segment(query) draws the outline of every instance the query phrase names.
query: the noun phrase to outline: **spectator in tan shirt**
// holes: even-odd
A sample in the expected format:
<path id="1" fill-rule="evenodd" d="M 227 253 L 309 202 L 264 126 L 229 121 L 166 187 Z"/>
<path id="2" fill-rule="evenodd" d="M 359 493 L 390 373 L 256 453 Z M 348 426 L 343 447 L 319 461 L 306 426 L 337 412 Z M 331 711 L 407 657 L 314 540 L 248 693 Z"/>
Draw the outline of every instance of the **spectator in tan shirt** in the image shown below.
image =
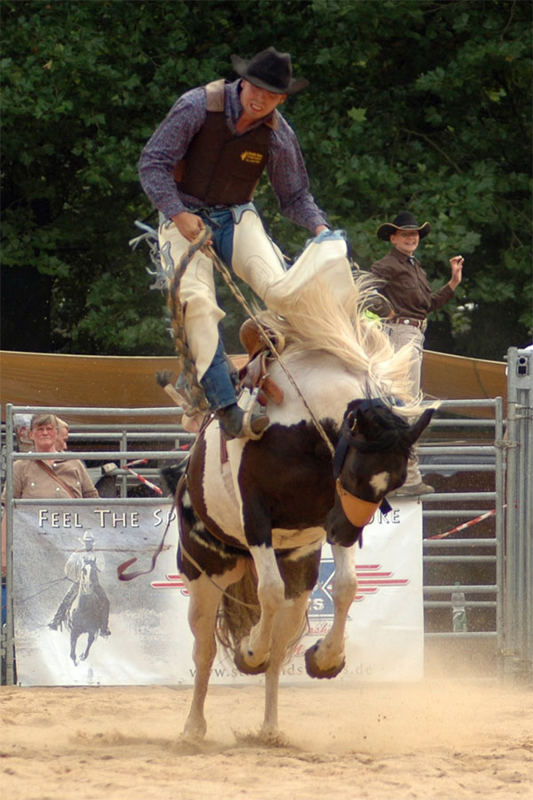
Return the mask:
<path id="1" fill-rule="evenodd" d="M 21 459 L 14 462 L 13 469 L 13 497 L 20 498 L 51 499 L 69 497 L 98 497 L 98 493 L 83 463 L 79 460 L 61 459 L 58 453 L 58 459 L 34 460 Z M 34 452 L 57 452 L 56 438 L 58 431 L 57 418 L 52 414 L 39 414 L 32 418 L 30 435 L 34 444 Z"/>
<path id="2" fill-rule="evenodd" d="M 13 497 L 33 499 L 80 498 L 99 497 L 98 493 L 83 463 L 76 459 L 70 460 L 58 458 L 53 460 L 25 459 L 16 460 L 13 465 Z M 33 442 L 33 450 L 36 454 L 57 452 L 56 438 L 58 431 L 57 418 L 52 414 L 39 414 L 32 417 L 30 429 L 30 437 Z M 5 513 L 2 520 L 2 548 L 3 554 L 2 563 L 4 572 L 6 562 L 5 539 Z M 5 487 L 2 493 L 2 504 L 5 504 Z"/>

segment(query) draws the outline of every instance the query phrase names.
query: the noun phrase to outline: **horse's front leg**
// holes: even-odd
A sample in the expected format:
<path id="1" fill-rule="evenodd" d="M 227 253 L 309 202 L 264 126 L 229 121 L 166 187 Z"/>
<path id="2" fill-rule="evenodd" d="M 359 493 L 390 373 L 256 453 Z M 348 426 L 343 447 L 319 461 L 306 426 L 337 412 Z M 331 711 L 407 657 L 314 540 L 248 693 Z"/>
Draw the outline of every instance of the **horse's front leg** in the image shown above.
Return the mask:
<path id="1" fill-rule="evenodd" d="M 95 634 L 92 632 L 87 632 L 87 644 L 84 653 L 81 655 L 80 660 L 86 660 L 88 656 L 91 647 L 93 643 L 95 638 Z"/>
<path id="2" fill-rule="evenodd" d="M 265 713 L 261 733 L 268 738 L 278 733 L 278 707 L 279 677 L 286 658 L 301 638 L 307 627 L 307 613 L 309 598 L 318 578 L 321 552 L 321 542 L 314 551 L 297 558 L 289 556 L 279 558 L 279 568 L 285 584 L 286 600 L 278 611 L 275 619 L 270 660 L 265 679 Z"/>
<path id="3" fill-rule="evenodd" d="M 77 642 L 79 634 L 72 629 L 70 636 L 70 657 L 75 666 L 78 663 L 76 653 Z"/>
<path id="4" fill-rule="evenodd" d="M 254 674 L 265 672 L 268 665 L 270 653 L 273 627 L 275 615 L 284 602 L 285 598 L 285 586 L 278 567 L 274 550 L 268 545 L 250 547 L 257 574 L 258 583 L 257 591 L 260 608 L 260 619 L 247 636 L 243 638 L 240 644 L 240 652 L 236 652 L 235 663 L 239 670 L 247 674 Z"/>
<path id="5" fill-rule="evenodd" d="M 332 550 L 335 567 L 333 586 L 334 616 L 333 624 L 326 636 L 306 651 L 306 668 L 309 676 L 319 678 L 333 678 L 345 667 L 345 649 L 344 645 L 346 621 L 350 607 L 355 597 L 357 589 L 357 581 L 355 565 L 355 544 L 348 548 L 338 545 L 332 545 Z"/>
<path id="6" fill-rule="evenodd" d="M 265 700 L 264 717 L 261 734 L 267 738 L 276 735 L 278 731 L 278 702 L 280 673 L 289 649 L 297 642 L 305 630 L 306 622 L 306 614 L 310 591 L 306 591 L 293 600 L 288 600 L 283 607 L 279 610 L 275 620 L 275 628 L 269 662 L 265 677 Z"/>

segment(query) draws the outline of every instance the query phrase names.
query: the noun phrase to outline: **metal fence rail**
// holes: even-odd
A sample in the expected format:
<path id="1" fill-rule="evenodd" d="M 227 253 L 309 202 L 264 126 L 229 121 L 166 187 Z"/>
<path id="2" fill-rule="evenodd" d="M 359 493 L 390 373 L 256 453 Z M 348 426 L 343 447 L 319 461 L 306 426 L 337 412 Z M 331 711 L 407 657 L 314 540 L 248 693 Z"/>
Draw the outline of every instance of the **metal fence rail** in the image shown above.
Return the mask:
<path id="1" fill-rule="evenodd" d="M 420 467 L 426 481 L 435 486 L 435 493 L 423 496 L 423 536 L 425 637 L 429 639 L 485 639 L 494 644 L 505 674 L 513 676 L 532 675 L 533 645 L 532 618 L 533 614 L 532 497 L 527 476 L 533 474 L 533 428 L 531 411 L 533 355 L 509 350 L 510 384 L 507 427 L 503 416 L 503 399 L 442 401 L 419 446 Z M 139 474 L 159 485 L 159 465 L 185 458 L 182 448 L 188 446 L 194 438 L 177 424 L 180 408 L 129 409 L 7 406 L 5 431 L 5 471 L 8 554 L 12 544 L 13 507 L 36 503 L 30 500 L 12 500 L 12 466 L 14 459 L 33 457 L 14 450 L 13 414 L 54 413 L 69 420 L 71 446 L 77 448 L 61 456 L 91 462 L 116 462 L 117 498 L 104 498 L 111 506 L 127 497 L 132 506 L 158 504 L 160 497 L 131 497 L 134 482 L 125 466 L 133 459 L 146 459 L 147 463 L 135 468 Z M 13 653 L 12 570 L 7 562 L 7 623 L 1 643 L 4 668 L 9 680 Z M 458 632 L 452 629 L 452 592 L 463 591 L 469 630 Z M 493 417 L 480 419 L 455 416 L 461 408 L 490 408 Z M 144 423 L 143 417 L 168 417 L 168 423 Z M 76 424 L 76 416 L 93 417 L 94 423 Z M 117 424 L 99 423 L 98 418 L 116 416 Z M 126 425 L 120 422 L 121 416 L 140 420 Z M 101 499 L 77 501 L 89 505 L 101 504 Z M 67 506 L 74 501 L 67 499 L 58 502 Z"/>

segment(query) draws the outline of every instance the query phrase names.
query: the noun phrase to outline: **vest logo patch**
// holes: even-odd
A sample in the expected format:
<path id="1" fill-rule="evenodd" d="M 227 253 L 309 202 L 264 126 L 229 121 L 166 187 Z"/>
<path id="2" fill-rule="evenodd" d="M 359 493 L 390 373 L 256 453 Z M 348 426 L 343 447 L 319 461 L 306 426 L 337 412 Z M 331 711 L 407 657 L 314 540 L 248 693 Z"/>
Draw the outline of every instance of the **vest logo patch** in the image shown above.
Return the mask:
<path id="1" fill-rule="evenodd" d="M 260 164 L 263 159 L 263 154 L 255 152 L 246 150 L 240 154 L 240 159 L 244 162 L 254 164 Z"/>

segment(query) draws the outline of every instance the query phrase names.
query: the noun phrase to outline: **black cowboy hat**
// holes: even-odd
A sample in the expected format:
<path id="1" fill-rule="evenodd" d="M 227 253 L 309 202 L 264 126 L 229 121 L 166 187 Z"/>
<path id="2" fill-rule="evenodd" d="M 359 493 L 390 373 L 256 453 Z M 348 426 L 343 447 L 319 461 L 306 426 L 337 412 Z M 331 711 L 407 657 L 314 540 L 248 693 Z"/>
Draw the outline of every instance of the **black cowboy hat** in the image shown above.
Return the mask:
<path id="1" fill-rule="evenodd" d="M 254 55 L 248 62 L 236 55 L 231 56 L 233 67 L 238 74 L 254 85 L 274 93 L 291 95 L 307 87 L 310 83 L 305 79 L 301 78 L 293 79 L 292 74 L 291 58 L 289 53 L 280 53 L 273 46 Z"/>
<path id="2" fill-rule="evenodd" d="M 377 237 L 385 241 L 389 241 L 389 236 L 399 230 L 414 230 L 418 231 L 421 239 L 428 235 L 431 229 L 430 223 L 426 222 L 421 226 L 419 226 L 414 215 L 406 211 L 402 211 L 397 216 L 392 223 L 384 223 L 378 228 Z"/>

